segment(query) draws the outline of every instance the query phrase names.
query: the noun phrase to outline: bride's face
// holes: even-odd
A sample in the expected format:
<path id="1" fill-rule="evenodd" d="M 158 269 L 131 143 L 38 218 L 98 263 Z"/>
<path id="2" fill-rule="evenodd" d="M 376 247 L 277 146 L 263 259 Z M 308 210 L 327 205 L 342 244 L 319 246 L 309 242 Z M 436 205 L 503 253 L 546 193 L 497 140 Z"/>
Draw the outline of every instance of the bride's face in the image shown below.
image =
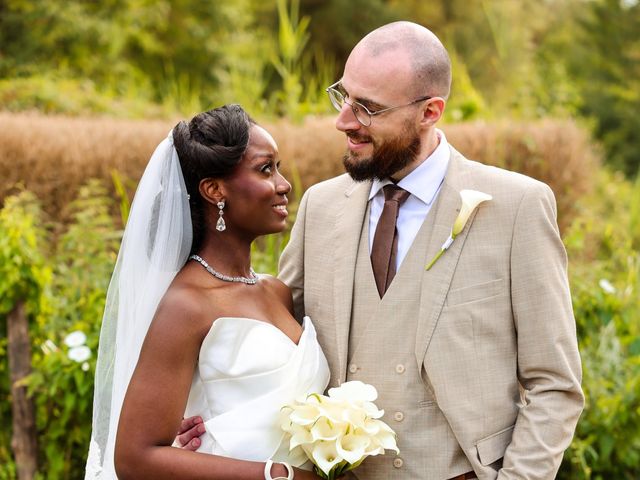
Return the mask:
<path id="1" fill-rule="evenodd" d="M 278 148 L 272 136 L 262 127 L 255 125 L 251 127 L 249 141 L 246 152 L 232 174 L 224 180 L 224 189 L 226 204 L 224 211 L 224 217 L 228 228 L 244 231 L 251 235 L 262 235 L 281 231 L 286 227 L 287 209 L 288 201 L 286 195 L 291 191 L 291 185 L 280 173 L 278 169 L 279 165 Z"/>

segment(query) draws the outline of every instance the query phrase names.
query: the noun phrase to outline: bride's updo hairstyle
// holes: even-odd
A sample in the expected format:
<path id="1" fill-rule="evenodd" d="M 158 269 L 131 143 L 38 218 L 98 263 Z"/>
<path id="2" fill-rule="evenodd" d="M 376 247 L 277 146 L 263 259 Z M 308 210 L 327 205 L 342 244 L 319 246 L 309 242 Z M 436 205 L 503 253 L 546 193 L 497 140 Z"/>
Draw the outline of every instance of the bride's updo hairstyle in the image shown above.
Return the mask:
<path id="1" fill-rule="evenodd" d="M 199 192 L 200 181 L 206 178 L 223 178 L 231 174 L 245 152 L 249 141 L 249 129 L 256 123 L 239 105 L 231 104 L 201 113 L 193 117 L 189 123 L 182 121 L 173 128 L 173 142 L 178 155 L 186 186 L 190 199 L 190 205 L 193 228 L 193 238 L 192 253 L 199 249 L 205 230 L 204 202 Z"/>

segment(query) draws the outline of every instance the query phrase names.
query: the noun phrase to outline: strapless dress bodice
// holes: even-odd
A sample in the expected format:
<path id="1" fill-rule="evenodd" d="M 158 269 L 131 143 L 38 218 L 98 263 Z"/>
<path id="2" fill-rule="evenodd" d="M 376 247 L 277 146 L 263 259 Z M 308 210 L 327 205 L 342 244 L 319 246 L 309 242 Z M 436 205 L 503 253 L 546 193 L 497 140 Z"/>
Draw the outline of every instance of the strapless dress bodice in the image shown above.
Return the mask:
<path id="1" fill-rule="evenodd" d="M 326 359 L 317 341 L 315 329 L 310 319 L 305 316 L 302 334 L 297 344 L 274 325 L 255 319 L 232 317 L 222 317 L 215 320 L 202 343 L 184 417 L 201 415 L 206 429 L 199 452 L 221 455 L 247 460 L 262 461 L 272 458 L 276 461 L 286 461 L 298 467 L 307 461 L 300 451 L 289 453 L 288 442 L 280 428 L 281 410 L 283 406 L 304 398 L 310 393 L 323 393 L 329 381 L 329 371 Z"/>

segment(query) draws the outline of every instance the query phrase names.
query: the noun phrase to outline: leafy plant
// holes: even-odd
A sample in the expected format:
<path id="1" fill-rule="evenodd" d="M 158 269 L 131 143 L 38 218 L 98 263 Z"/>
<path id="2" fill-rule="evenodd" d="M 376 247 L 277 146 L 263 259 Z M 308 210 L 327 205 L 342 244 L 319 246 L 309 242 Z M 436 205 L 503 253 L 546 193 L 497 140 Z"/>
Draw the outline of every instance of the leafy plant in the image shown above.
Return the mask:
<path id="1" fill-rule="evenodd" d="M 79 473 L 84 471 L 85 456 L 89 444 L 93 390 L 93 378 L 100 327 L 108 284 L 122 232 L 121 227 L 114 222 L 112 214 L 117 202 L 107 195 L 107 190 L 100 182 L 93 180 L 81 188 L 78 197 L 70 206 L 72 222 L 56 244 L 52 267 L 54 274 L 47 297 L 48 311 L 39 318 L 39 347 L 33 354 L 34 371 L 28 384 L 36 400 L 39 437 L 42 447 L 42 471 L 47 473 L 46 478 L 78 478 Z M 81 331 L 87 336 L 86 345 L 92 353 L 90 358 L 81 363 L 69 358 L 70 347 L 64 345 L 65 336 L 74 331 Z"/>
<path id="2" fill-rule="evenodd" d="M 568 451 L 559 478 L 574 479 L 636 479 L 640 474 L 640 364 L 640 253 L 637 247 L 640 231 L 633 228 L 632 217 L 628 210 L 628 201 L 638 195 L 639 187 L 605 171 L 601 173 L 597 194 L 583 203 L 581 215 L 574 221 L 565 238 L 572 266 L 571 279 L 574 306 L 583 365 L 583 387 L 586 398 L 586 404 L 572 444 Z"/>
<path id="3" fill-rule="evenodd" d="M 10 398 L 11 391 L 7 358 L 7 315 L 18 301 L 26 301 L 27 313 L 31 322 L 41 309 L 41 295 L 51 277 L 51 271 L 45 263 L 43 252 L 47 234 L 40 227 L 42 217 L 39 205 L 34 195 L 25 190 L 15 195 L 7 198 L 0 212 L 0 392 L 0 398 Z M 0 423 L 6 427 L 0 429 L 0 479 L 15 479 L 16 469 L 10 446 L 12 432 L 11 403 L 2 401 L 0 405 Z"/>
<path id="4" fill-rule="evenodd" d="M 317 49 L 310 53 L 304 52 L 310 37 L 308 30 L 311 18 L 307 16 L 299 17 L 299 0 L 277 0 L 278 22 L 278 49 L 276 54 L 272 55 L 271 61 L 281 80 L 281 87 L 273 92 L 270 99 L 277 112 L 294 120 L 301 120 L 304 115 L 328 110 L 328 101 L 321 102 L 320 98 L 324 99 L 324 88 L 328 86 L 333 76 L 332 61 Z M 317 71 L 319 75 L 313 75 L 312 71 Z M 317 65 L 321 68 L 314 69 Z"/>

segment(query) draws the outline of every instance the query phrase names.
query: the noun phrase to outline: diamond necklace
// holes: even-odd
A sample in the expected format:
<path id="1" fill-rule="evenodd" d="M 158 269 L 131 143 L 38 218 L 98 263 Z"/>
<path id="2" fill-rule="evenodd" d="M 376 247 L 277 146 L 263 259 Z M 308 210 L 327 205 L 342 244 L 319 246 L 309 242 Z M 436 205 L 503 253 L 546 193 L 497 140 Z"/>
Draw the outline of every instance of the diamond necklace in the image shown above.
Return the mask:
<path id="1" fill-rule="evenodd" d="M 231 276 L 225 275 L 213 269 L 204 259 L 197 255 L 195 253 L 189 257 L 190 260 L 194 260 L 200 263 L 210 274 L 219 279 L 225 281 L 230 282 L 234 282 L 243 283 L 248 285 L 252 285 L 256 284 L 258 279 L 257 275 L 254 270 L 250 266 L 250 277 L 236 276 Z"/>

